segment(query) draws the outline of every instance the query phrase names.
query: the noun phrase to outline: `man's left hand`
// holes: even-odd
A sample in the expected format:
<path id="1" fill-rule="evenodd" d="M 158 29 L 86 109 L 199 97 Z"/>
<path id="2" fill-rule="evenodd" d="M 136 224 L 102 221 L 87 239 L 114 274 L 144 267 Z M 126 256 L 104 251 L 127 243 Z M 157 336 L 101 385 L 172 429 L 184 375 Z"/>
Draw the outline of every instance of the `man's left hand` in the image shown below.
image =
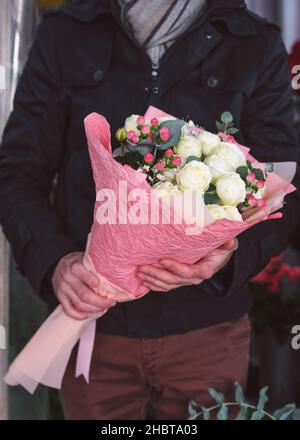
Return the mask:
<path id="1" fill-rule="evenodd" d="M 161 292 L 166 292 L 187 285 L 197 285 L 210 278 L 227 264 L 231 258 L 234 252 L 238 247 L 238 240 L 235 238 L 227 242 L 196 263 L 192 265 L 180 263 L 171 259 L 163 259 L 159 261 L 161 267 L 160 268 L 150 265 L 146 265 L 140 266 L 137 272 L 137 276 L 142 280 L 144 285 L 151 290 Z"/>

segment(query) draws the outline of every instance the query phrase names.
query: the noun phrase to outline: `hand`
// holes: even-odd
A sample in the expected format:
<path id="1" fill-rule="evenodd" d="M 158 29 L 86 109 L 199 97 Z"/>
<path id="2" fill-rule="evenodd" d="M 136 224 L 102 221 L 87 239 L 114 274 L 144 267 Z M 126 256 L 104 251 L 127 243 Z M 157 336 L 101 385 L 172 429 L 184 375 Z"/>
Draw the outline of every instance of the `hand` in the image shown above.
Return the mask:
<path id="1" fill-rule="evenodd" d="M 113 306 L 116 305 L 116 301 L 103 297 L 99 294 L 96 294 L 93 289 L 97 287 L 98 283 L 98 278 L 86 269 L 82 263 L 83 257 L 83 253 L 79 252 L 75 252 L 67 255 L 60 259 L 55 269 L 52 280 L 54 291 L 62 306 L 64 311 L 68 316 L 77 320 L 83 320 L 100 313 Z"/>
<path id="2" fill-rule="evenodd" d="M 149 265 L 140 266 L 138 270 L 137 275 L 143 282 L 144 285 L 151 290 L 162 292 L 166 292 L 187 285 L 197 285 L 210 278 L 228 263 L 238 246 L 238 239 L 232 239 L 213 251 L 201 260 L 198 262 L 192 265 L 180 263 L 171 259 L 164 259 L 160 260 L 161 268 Z"/>

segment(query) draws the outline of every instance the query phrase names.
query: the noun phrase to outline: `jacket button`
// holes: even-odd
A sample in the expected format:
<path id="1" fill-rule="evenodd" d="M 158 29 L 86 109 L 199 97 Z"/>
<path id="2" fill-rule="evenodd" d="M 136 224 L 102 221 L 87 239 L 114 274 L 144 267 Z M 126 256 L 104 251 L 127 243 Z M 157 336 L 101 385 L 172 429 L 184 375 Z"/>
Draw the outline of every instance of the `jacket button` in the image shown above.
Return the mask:
<path id="1" fill-rule="evenodd" d="M 209 77 L 207 81 L 207 83 L 208 87 L 212 88 L 216 88 L 216 87 L 218 84 L 218 79 L 214 77 Z"/>
<path id="2" fill-rule="evenodd" d="M 98 82 L 102 80 L 104 76 L 104 74 L 102 70 L 100 69 L 99 69 L 95 71 L 93 76 L 94 80 Z"/>
<path id="3" fill-rule="evenodd" d="M 159 87 L 158 86 L 154 86 L 152 89 L 152 93 L 153 95 L 157 95 L 159 92 Z"/>

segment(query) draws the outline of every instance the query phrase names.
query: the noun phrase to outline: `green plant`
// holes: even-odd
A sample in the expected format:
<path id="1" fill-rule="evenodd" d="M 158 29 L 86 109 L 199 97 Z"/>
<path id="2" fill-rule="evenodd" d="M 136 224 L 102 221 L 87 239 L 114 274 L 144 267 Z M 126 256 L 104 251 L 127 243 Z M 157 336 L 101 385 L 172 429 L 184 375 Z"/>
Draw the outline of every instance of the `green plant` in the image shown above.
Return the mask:
<path id="1" fill-rule="evenodd" d="M 209 388 L 209 393 L 216 404 L 209 408 L 204 407 L 192 400 L 189 404 L 189 416 L 188 420 L 202 419 L 203 420 L 210 420 L 212 416 L 217 416 L 217 420 L 229 420 L 229 409 L 232 408 L 236 409 L 237 413 L 234 420 L 300 420 L 300 410 L 296 408 L 295 404 L 289 404 L 271 413 L 265 410 L 265 407 L 268 401 L 268 386 L 260 390 L 258 401 L 256 405 L 247 402 L 242 387 L 236 382 L 235 397 L 235 402 L 226 402 L 223 394 L 213 388 Z"/>

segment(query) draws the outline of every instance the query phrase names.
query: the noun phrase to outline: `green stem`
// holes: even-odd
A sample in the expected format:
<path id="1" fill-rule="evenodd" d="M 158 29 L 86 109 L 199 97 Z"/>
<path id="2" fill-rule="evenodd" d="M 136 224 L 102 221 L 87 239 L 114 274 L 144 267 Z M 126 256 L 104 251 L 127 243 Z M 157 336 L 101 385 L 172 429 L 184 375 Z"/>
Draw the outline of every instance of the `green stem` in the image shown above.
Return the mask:
<path id="1" fill-rule="evenodd" d="M 233 402 L 228 402 L 230 403 L 225 403 L 222 405 L 217 405 L 207 409 L 208 412 L 211 412 L 215 410 L 219 409 L 223 406 L 228 407 L 232 407 L 236 406 L 240 407 L 244 407 L 248 409 L 251 409 L 255 411 L 258 409 L 255 406 L 245 403 L 238 404 Z M 276 418 L 269 413 L 263 410 L 261 410 L 264 415 L 272 420 L 277 420 Z M 192 417 L 194 419 L 202 415 L 202 412 L 199 413 Z"/>

